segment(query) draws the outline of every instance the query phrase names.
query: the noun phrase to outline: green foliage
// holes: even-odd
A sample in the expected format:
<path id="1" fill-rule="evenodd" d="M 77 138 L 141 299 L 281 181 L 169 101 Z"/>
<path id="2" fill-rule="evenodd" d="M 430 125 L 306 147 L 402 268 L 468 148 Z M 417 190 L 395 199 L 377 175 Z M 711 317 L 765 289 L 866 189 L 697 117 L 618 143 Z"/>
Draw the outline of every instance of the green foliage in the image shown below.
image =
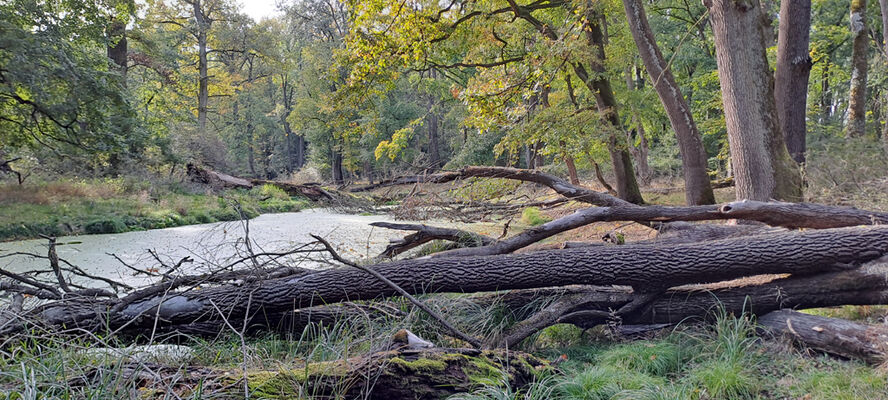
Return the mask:
<path id="1" fill-rule="evenodd" d="M 619 398 L 633 398 L 632 395 L 643 389 L 663 385 L 666 381 L 645 374 L 609 366 L 595 366 L 587 369 L 573 376 L 566 377 L 564 381 L 558 385 L 557 389 L 563 399 L 568 400 L 607 400 Z"/>
<path id="2" fill-rule="evenodd" d="M 103 49 L 105 42 L 103 31 L 108 20 L 116 12 L 129 9 L 125 1 L 94 2 L 90 1 L 52 2 L 40 3 L 28 0 L 14 0 L 0 5 L 0 63 L 3 67 L 0 83 L 0 144 L 15 152 L 30 150 L 42 158 L 74 156 L 89 165 L 98 166 L 125 149 L 140 149 L 147 139 L 146 132 L 138 127 L 138 118 L 124 89 L 122 78 L 118 73 L 110 70 Z"/>
<path id="3" fill-rule="evenodd" d="M 542 215 L 540 209 L 537 207 L 528 207 L 523 210 L 521 221 L 531 226 L 537 226 L 551 221 L 551 218 Z"/>
<path id="4" fill-rule="evenodd" d="M 613 365 L 621 365 L 627 369 L 655 376 L 665 376 L 679 371 L 689 355 L 684 353 L 679 345 L 668 342 L 636 342 L 617 346 L 599 355 L 597 359 L 604 364 Z"/>
<path id="5" fill-rule="evenodd" d="M 710 398 L 723 399 L 751 399 L 761 390 L 760 379 L 754 371 L 736 361 L 725 359 L 713 359 L 700 364 L 690 372 L 690 380 L 703 389 Z"/>

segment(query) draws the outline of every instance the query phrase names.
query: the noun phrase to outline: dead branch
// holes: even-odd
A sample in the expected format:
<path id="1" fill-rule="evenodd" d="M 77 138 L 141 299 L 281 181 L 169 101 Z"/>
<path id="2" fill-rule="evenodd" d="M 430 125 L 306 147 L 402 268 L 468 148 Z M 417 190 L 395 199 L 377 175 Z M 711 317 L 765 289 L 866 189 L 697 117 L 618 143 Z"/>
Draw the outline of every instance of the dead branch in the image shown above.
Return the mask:
<path id="1" fill-rule="evenodd" d="M 398 230 L 416 231 L 406 236 L 402 239 L 393 239 L 380 256 L 391 258 L 419 246 L 434 240 L 445 240 L 457 243 L 462 246 L 487 246 L 493 244 L 495 240 L 486 236 L 470 232 L 457 229 L 435 227 L 422 224 L 410 224 L 379 222 L 375 222 L 370 224 L 372 226 Z"/>
<path id="2" fill-rule="evenodd" d="M 341 257 L 327 241 L 319 236 L 311 235 L 317 240 L 324 245 L 327 250 L 335 260 L 352 267 L 363 271 L 375 277 L 397 292 L 426 313 L 436 320 L 456 337 L 467 342 L 475 348 L 480 348 L 481 344 L 479 340 L 467 335 L 451 324 L 439 314 L 414 297 L 412 295 L 377 271 L 355 263 Z"/>

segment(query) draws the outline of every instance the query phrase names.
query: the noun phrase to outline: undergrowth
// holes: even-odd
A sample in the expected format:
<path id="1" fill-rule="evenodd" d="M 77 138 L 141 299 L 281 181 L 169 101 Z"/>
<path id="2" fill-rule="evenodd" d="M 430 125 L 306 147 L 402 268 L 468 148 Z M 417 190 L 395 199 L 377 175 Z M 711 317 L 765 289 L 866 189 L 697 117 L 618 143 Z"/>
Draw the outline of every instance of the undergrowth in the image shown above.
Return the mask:
<path id="1" fill-rule="evenodd" d="M 542 374 L 528 386 L 512 387 L 504 373 L 497 379 L 480 381 L 473 391 L 456 395 L 451 399 L 680 399 L 888 399 L 886 372 L 851 361 L 840 361 L 821 355 L 808 355 L 783 342 L 764 341 L 755 335 L 755 319 L 721 313 L 712 324 L 688 324 L 636 341 L 620 341 L 602 327 L 585 331 L 566 325 L 552 325 L 519 348 L 549 360 L 560 360 L 556 373 Z M 251 398 L 275 398 L 275 393 L 290 393 L 299 398 L 310 398 L 304 381 L 282 377 L 278 371 L 325 368 L 326 379 L 344 379 L 336 373 L 337 364 L 319 364 L 385 350 L 394 332 L 405 327 L 441 347 L 460 347 L 464 344 L 446 335 L 434 322 L 405 301 L 396 300 L 374 305 L 389 310 L 386 317 L 341 320 L 326 326 L 310 326 L 291 335 L 267 335 L 242 341 L 233 333 L 211 340 L 179 338 L 166 341 L 188 345 L 193 350 L 189 359 L 167 362 L 181 378 L 188 371 L 230 371 L 229 380 L 247 371 L 250 377 Z M 179 398 L 230 398 L 243 396 L 243 386 L 222 382 L 218 376 L 205 378 L 185 389 L 173 378 L 147 388 L 139 376 L 125 373 L 132 363 L 120 358 L 84 352 L 90 348 L 124 346 L 127 342 L 98 341 L 96 336 L 76 339 L 40 336 L 21 336 L 20 340 L 7 343 L 0 358 L 0 398 L 165 398 L 174 392 Z M 473 300 L 470 296 L 434 295 L 422 299 L 472 336 L 490 338 L 506 330 L 517 318 L 498 303 Z M 273 389 L 262 381 L 273 378 Z"/>

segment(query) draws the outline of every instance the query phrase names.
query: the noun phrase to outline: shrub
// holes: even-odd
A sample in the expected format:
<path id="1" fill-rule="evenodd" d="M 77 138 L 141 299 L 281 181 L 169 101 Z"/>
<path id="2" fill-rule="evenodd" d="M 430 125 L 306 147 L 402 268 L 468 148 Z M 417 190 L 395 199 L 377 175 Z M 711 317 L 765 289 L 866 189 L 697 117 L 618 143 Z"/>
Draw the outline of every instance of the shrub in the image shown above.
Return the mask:
<path id="1" fill-rule="evenodd" d="M 121 218 L 113 217 L 110 217 L 91 221 L 84 225 L 84 231 L 90 234 L 113 233 L 119 233 L 127 231 L 127 227 Z"/>

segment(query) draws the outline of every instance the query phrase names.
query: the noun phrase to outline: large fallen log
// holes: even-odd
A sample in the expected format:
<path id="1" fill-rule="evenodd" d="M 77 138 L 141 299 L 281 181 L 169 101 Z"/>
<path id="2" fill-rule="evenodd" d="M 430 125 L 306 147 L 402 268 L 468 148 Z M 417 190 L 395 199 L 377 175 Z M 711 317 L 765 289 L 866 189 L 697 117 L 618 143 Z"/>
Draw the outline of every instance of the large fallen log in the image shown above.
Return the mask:
<path id="1" fill-rule="evenodd" d="M 807 314 L 791 310 L 778 310 L 759 317 L 757 322 L 773 335 L 786 337 L 806 347 L 847 358 L 860 359 L 870 364 L 877 365 L 885 363 L 888 359 L 888 326 L 881 326 L 862 324 L 841 319 L 824 317 Z"/>
<path id="2" fill-rule="evenodd" d="M 629 221 L 646 222 L 674 222 L 740 219 L 762 222 L 773 227 L 822 229 L 865 225 L 888 224 L 888 213 L 806 203 L 762 202 L 753 201 L 738 201 L 722 205 L 678 207 L 664 206 L 644 206 L 592 207 L 578 210 L 571 214 L 535 227 L 530 228 L 519 234 L 486 246 L 469 248 L 462 248 L 434 254 L 434 257 L 477 256 L 509 253 L 560 233 L 597 222 Z M 749 227 L 733 227 L 721 229 L 748 233 Z M 672 229 L 672 224 L 660 225 L 664 232 Z M 712 230 L 704 226 L 693 227 L 698 230 Z M 676 229 L 684 229 L 688 225 L 677 225 Z M 733 235 L 729 231 L 721 234 Z"/>
<path id="3" fill-rule="evenodd" d="M 545 185 L 566 198 L 598 206 L 579 210 L 572 214 L 527 230 L 511 238 L 480 247 L 456 249 L 436 254 L 435 257 L 470 256 L 502 254 L 509 253 L 559 233 L 597 222 L 624 221 L 633 221 L 656 227 L 662 231 L 671 229 L 670 222 L 683 221 L 701 221 L 738 219 L 761 222 L 771 226 L 793 229 L 802 228 L 824 229 L 865 225 L 888 224 L 888 213 L 850 208 L 807 203 L 765 202 L 747 200 L 718 205 L 690 206 L 641 206 L 630 203 L 610 195 L 573 185 L 561 178 L 538 171 L 503 167 L 472 166 L 455 171 L 423 176 L 423 181 L 442 183 L 469 177 L 482 177 L 512 179 Z"/>
<path id="4" fill-rule="evenodd" d="M 633 245 L 583 248 L 482 257 L 404 260 L 370 267 L 411 293 L 476 292 L 582 284 L 595 285 L 631 285 L 638 291 L 655 292 L 683 284 L 712 282 L 759 274 L 809 274 L 834 269 L 848 269 L 883 256 L 888 250 L 888 227 L 875 226 L 816 231 L 790 232 L 693 244 L 666 246 Z M 52 327 L 82 327 L 90 330 L 107 328 L 120 332 L 141 333 L 147 329 L 221 319 L 243 320 L 247 316 L 277 315 L 292 309 L 356 300 L 366 300 L 396 295 L 395 291 L 377 279 L 362 272 L 346 269 L 334 269 L 311 274 L 159 294 L 127 303 L 125 307 L 115 307 L 113 302 L 127 302 L 127 299 L 85 302 L 62 301 L 40 306 L 24 318 Z M 13 324 L 0 330 L 0 334 L 9 333 L 25 326 Z"/>
<path id="5" fill-rule="evenodd" d="M 394 350 L 377 352 L 342 360 L 286 364 L 267 370 L 228 371 L 206 368 L 183 368 L 141 363 L 94 367 L 67 384 L 76 388 L 90 381 L 113 379 L 126 382 L 133 381 L 137 387 L 156 397 L 205 396 L 214 398 L 363 399 L 443 399 L 454 394 L 468 392 L 487 384 L 509 385 L 515 392 L 534 381 L 536 377 L 553 370 L 546 361 L 525 353 L 504 350 L 486 351 L 459 349 L 434 348 L 425 350 Z"/>
<path id="6" fill-rule="evenodd" d="M 190 178 L 193 181 L 219 188 L 233 188 L 250 189 L 258 185 L 269 184 L 277 187 L 283 190 L 291 196 L 300 196 L 305 197 L 313 201 L 328 201 L 335 200 L 335 196 L 319 185 L 313 184 L 307 184 L 303 185 L 290 183 L 258 179 L 249 179 L 236 177 L 202 167 L 192 164 L 188 164 L 186 173 Z"/>
<path id="7" fill-rule="evenodd" d="M 642 306 L 621 315 L 615 312 L 640 296 L 628 288 L 575 287 L 565 288 L 549 288 L 508 293 L 501 297 L 493 297 L 488 301 L 496 301 L 514 312 L 525 309 L 528 304 L 541 299 L 556 299 L 553 303 L 534 315 L 519 315 L 527 321 L 492 341 L 491 346 L 513 346 L 539 330 L 557 323 L 570 323 L 585 328 L 613 322 L 629 325 L 648 325 L 671 324 L 714 318 L 720 313 L 739 315 L 743 313 L 762 315 L 785 308 L 802 309 L 850 305 L 888 305 L 888 265 L 881 259 L 854 270 L 805 276 L 773 277 L 760 277 L 708 285 L 692 285 L 668 290 Z"/>

